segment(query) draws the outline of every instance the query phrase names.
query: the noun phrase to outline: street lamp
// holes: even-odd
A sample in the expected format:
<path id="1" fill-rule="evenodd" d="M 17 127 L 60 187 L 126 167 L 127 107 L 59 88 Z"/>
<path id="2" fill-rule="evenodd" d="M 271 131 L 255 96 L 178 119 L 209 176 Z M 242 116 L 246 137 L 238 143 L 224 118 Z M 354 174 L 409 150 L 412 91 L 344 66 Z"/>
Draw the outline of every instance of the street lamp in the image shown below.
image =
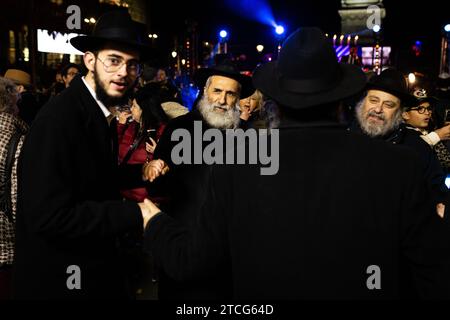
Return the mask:
<path id="1" fill-rule="evenodd" d="M 374 25 L 372 29 L 375 33 L 378 33 L 381 29 L 382 28 L 378 25 Z"/>
<path id="2" fill-rule="evenodd" d="M 226 30 L 222 29 L 219 33 L 220 41 L 219 40 L 218 53 L 223 53 L 227 54 L 227 47 L 228 33 Z M 223 45 L 223 51 L 222 48 L 222 43 Z"/>
<path id="3" fill-rule="evenodd" d="M 275 30 L 276 34 L 281 36 L 285 31 L 284 27 L 281 25 L 279 25 L 275 27 Z"/>
<path id="4" fill-rule="evenodd" d="M 96 19 L 92 17 L 88 18 L 85 18 L 84 21 L 85 23 L 90 24 L 94 24 L 96 23 Z"/>
<path id="5" fill-rule="evenodd" d="M 408 77 L 408 81 L 410 84 L 411 85 L 415 83 L 416 81 L 416 77 L 414 73 L 409 73 Z"/>
<path id="6" fill-rule="evenodd" d="M 176 58 L 177 54 L 177 52 L 176 51 L 172 51 L 171 55 L 172 55 L 173 58 Z"/>
<path id="7" fill-rule="evenodd" d="M 261 53 L 264 49 L 264 46 L 262 45 L 257 45 L 256 48 L 257 52 Z"/>
<path id="8" fill-rule="evenodd" d="M 285 34 L 285 30 L 284 26 L 280 25 L 276 25 L 275 27 L 275 31 L 277 40 L 277 51 L 278 55 L 281 49 L 281 45 L 283 38 L 284 32 Z"/>
<path id="9" fill-rule="evenodd" d="M 444 27 L 444 29 L 446 32 L 450 32 L 450 24 L 446 24 Z"/>

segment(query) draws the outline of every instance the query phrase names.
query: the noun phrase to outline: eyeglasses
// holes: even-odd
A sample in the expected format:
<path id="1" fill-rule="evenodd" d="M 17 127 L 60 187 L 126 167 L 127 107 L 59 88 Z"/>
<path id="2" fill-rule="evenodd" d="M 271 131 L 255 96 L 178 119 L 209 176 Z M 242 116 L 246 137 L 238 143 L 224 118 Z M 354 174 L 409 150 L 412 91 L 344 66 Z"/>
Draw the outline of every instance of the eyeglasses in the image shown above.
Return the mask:
<path id="1" fill-rule="evenodd" d="M 427 112 L 431 113 L 433 112 L 432 108 L 428 107 L 418 106 L 420 107 L 415 107 L 410 109 L 411 111 L 414 110 L 418 112 L 420 114 L 424 114 L 427 110 Z"/>
<path id="2" fill-rule="evenodd" d="M 101 60 L 98 56 L 97 58 L 104 66 L 105 71 L 109 73 L 113 73 L 116 72 L 121 69 L 124 64 L 126 63 L 127 72 L 132 75 L 135 76 L 139 76 L 143 70 L 142 65 L 138 62 L 134 60 L 131 60 L 127 62 L 124 61 L 124 59 L 116 57 L 107 57 L 103 60 Z"/>

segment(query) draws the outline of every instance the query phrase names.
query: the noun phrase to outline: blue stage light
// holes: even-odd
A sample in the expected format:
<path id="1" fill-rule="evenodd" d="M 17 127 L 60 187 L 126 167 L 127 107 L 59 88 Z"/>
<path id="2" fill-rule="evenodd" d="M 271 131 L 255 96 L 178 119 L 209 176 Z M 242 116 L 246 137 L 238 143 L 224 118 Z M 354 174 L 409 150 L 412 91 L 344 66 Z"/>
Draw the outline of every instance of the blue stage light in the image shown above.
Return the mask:
<path id="1" fill-rule="evenodd" d="M 278 25 L 277 27 L 276 25 L 275 31 L 278 35 L 282 35 L 285 31 L 284 27 L 280 25 Z"/>

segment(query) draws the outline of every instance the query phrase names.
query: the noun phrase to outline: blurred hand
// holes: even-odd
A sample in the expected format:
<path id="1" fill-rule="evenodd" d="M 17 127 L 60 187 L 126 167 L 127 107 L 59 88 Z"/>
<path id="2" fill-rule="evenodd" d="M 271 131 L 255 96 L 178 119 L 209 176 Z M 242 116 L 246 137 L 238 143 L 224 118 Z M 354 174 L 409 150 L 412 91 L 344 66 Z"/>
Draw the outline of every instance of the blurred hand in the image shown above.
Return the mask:
<path id="1" fill-rule="evenodd" d="M 447 124 L 443 127 L 436 130 L 434 131 L 437 133 L 441 140 L 449 140 L 450 138 L 450 125 L 449 123 L 445 123 Z"/>
<path id="2" fill-rule="evenodd" d="M 149 140 L 150 138 L 150 143 L 148 142 L 145 143 L 146 147 L 146 151 L 153 154 L 156 148 L 157 144 L 155 140 L 153 140 L 150 136 Z"/>
<path id="3" fill-rule="evenodd" d="M 162 175 L 164 175 L 169 171 L 169 167 L 168 166 L 163 160 L 157 159 L 144 164 L 143 169 L 143 180 L 152 182 L 157 178 Z"/>
<path id="4" fill-rule="evenodd" d="M 436 206 L 436 211 L 438 215 L 440 218 L 444 218 L 445 210 L 445 205 L 442 203 L 438 203 Z"/>
<path id="5" fill-rule="evenodd" d="M 131 116 L 131 112 L 127 111 L 120 111 L 118 114 L 118 122 L 121 124 L 126 124 L 128 120 Z"/>
<path id="6" fill-rule="evenodd" d="M 247 121 L 250 117 L 251 115 L 249 106 L 244 106 L 240 108 L 241 110 L 240 119 L 245 120 Z"/>
<path id="7" fill-rule="evenodd" d="M 154 203 L 147 199 L 146 198 L 143 202 L 139 203 L 138 204 L 141 210 L 142 215 L 143 219 L 143 227 L 145 231 L 145 229 L 148 223 L 151 219 L 152 218 L 161 211 Z"/>

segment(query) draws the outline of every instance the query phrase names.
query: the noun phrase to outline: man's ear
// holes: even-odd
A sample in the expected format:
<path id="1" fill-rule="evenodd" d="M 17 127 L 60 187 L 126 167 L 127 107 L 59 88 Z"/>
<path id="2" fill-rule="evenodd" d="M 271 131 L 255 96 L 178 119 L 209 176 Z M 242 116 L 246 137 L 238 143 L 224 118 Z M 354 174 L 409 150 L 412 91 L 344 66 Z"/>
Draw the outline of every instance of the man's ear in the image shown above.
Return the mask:
<path id="1" fill-rule="evenodd" d="M 18 93 L 22 93 L 26 91 L 25 88 L 25 86 L 21 85 L 17 85 L 17 91 Z"/>
<path id="2" fill-rule="evenodd" d="M 89 71 L 93 72 L 95 68 L 95 64 L 96 58 L 93 52 L 87 51 L 85 53 L 83 57 L 84 63 L 86 67 L 88 70 Z"/>
<path id="3" fill-rule="evenodd" d="M 409 112 L 406 112 L 406 111 L 402 113 L 402 118 L 405 120 L 409 120 L 410 118 Z"/>

